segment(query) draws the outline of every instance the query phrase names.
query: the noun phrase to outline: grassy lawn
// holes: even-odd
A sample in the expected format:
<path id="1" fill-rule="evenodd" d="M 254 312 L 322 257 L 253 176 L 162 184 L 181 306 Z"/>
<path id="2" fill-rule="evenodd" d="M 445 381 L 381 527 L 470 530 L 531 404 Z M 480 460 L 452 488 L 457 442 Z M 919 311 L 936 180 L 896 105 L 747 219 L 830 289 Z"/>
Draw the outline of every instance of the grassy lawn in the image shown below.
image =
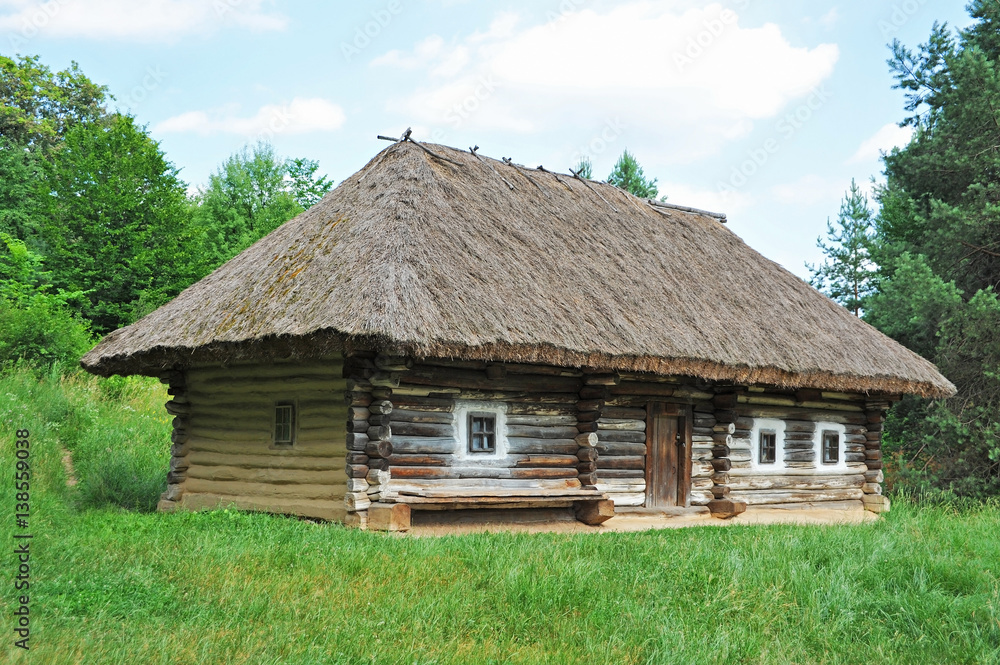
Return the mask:
<path id="1" fill-rule="evenodd" d="M 11 534 L 14 427 L 33 428 L 31 651 L 16 649 L 7 623 L 0 661 L 15 663 L 865 663 L 1000 663 L 1000 510 L 995 506 L 958 510 L 896 503 L 892 513 L 876 523 L 832 527 L 747 526 L 590 535 L 479 534 L 433 539 L 396 537 L 277 517 L 226 512 L 160 515 L 97 506 L 92 484 L 106 481 L 87 445 L 120 468 L 111 478 L 135 476 L 140 485 L 147 453 L 125 458 L 126 440 L 101 448 L 94 442 L 131 427 L 137 437 L 158 418 L 159 387 L 124 387 L 119 395 L 95 394 L 115 417 L 85 413 L 92 385 L 49 379 L 49 387 L 0 378 L 1 524 Z M 65 490 L 60 436 L 82 451 L 80 487 Z M 12 554 L 0 558 L 0 610 L 9 622 L 14 605 Z M 57 420 L 48 409 L 58 389 L 67 397 Z M 61 422 L 75 423 L 72 438 Z"/>

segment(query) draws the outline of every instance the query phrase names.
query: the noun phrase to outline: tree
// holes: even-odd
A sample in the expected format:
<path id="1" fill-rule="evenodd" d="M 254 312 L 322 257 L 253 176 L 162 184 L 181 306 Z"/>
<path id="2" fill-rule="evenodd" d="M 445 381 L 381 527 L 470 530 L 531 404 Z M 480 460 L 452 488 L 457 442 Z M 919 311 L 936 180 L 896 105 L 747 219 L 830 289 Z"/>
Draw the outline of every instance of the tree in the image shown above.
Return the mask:
<path id="1" fill-rule="evenodd" d="M 975 496 L 1000 493 L 1000 311 L 995 292 L 1000 280 L 1000 119 L 995 103 L 1000 95 L 1000 8 L 994 0 L 974 0 L 968 7 L 975 21 L 970 28 L 954 33 L 945 25 L 934 24 L 929 40 L 914 52 L 894 41 L 889 65 L 898 87 L 906 92 L 906 124 L 915 130 L 909 145 L 884 157 L 886 185 L 876 193 L 880 207 L 871 257 L 879 266 L 879 290 L 869 299 L 864 318 L 930 359 L 955 383 L 959 393 L 953 398 L 930 403 L 908 397 L 893 409 L 885 428 L 885 445 L 894 479 L 915 489 Z"/>
<path id="2" fill-rule="evenodd" d="M 74 61 L 67 70 L 55 73 L 39 62 L 39 56 L 19 56 L 16 60 L 0 55 L 0 137 L 29 148 L 46 150 L 52 148 L 69 129 L 79 123 L 93 122 L 106 115 L 105 105 L 110 98 L 106 87 L 95 84 L 81 72 Z"/>
<path id="3" fill-rule="evenodd" d="M 593 168 L 591 160 L 587 157 L 583 157 L 579 161 L 573 171 L 575 171 L 579 177 L 587 179 L 592 179 L 593 175 Z"/>
<path id="4" fill-rule="evenodd" d="M 308 209 L 320 201 L 324 195 L 333 189 L 333 184 L 326 175 L 317 178 L 318 162 L 303 158 L 293 158 L 285 161 L 287 173 L 291 181 L 290 188 L 292 197 L 301 208 Z"/>
<path id="5" fill-rule="evenodd" d="M 302 158 L 286 159 L 279 158 L 269 143 L 259 143 L 251 148 L 246 147 L 231 155 L 210 177 L 208 185 L 194 200 L 197 224 L 207 236 L 207 252 L 211 268 L 217 267 L 307 208 L 318 202 L 333 186 L 327 176 L 317 177 L 318 162 Z"/>
<path id="6" fill-rule="evenodd" d="M 816 266 L 805 264 L 813 275 L 812 285 L 859 316 L 865 300 L 872 292 L 874 287 L 875 269 L 870 253 L 874 230 L 872 214 L 867 197 L 852 178 L 850 187 L 842 202 L 836 225 L 827 220 L 827 243 L 821 238 L 817 238 L 817 245 L 826 257 L 821 265 Z"/>
<path id="7" fill-rule="evenodd" d="M 25 147 L 10 139 L 0 137 L 0 233 L 7 233 L 14 237 L 25 240 L 34 235 L 37 227 L 37 158 Z"/>
<path id="8" fill-rule="evenodd" d="M 658 190 L 656 185 L 657 179 L 648 180 L 645 176 L 642 168 L 632 154 L 626 149 L 616 163 L 612 172 L 608 177 L 607 182 L 640 198 L 656 198 Z"/>
<path id="9" fill-rule="evenodd" d="M 68 291 L 87 291 L 88 297 L 81 311 L 100 333 L 131 323 L 138 313 L 175 295 L 193 280 L 199 242 L 190 228 L 185 201 L 185 186 L 156 143 L 129 115 L 114 115 L 100 121 L 74 125 L 44 167 L 39 189 L 44 215 L 40 235 L 54 286 Z"/>
<path id="10" fill-rule="evenodd" d="M 230 156 L 210 177 L 208 185 L 197 197 L 196 223 L 205 231 L 208 244 L 207 248 L 212 269 L 228 260 L 303 210 L 289 189 L 286 179 L 288 172 L 286 161 L 277 157 L 272 147 L 266 143 L 259 143 L 252 148 L 246 147 Z"/>

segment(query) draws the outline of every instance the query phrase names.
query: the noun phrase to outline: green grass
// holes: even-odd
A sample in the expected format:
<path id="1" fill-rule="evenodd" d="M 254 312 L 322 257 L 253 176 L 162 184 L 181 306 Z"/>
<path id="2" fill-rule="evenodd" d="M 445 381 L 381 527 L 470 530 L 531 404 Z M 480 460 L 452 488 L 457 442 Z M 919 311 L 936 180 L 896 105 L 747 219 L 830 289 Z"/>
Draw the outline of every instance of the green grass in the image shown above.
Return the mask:
<path id="1" fill-rule="evenodd" d="M 861 525 L 698 528 L 622 534 L 580 535 L 481 534 L 432 539 L 403 538 L 278 517 L 227 512 L 161 515 L 127 511 L 119 507 L 84 508 L 75 494 L 60 487 L 59 437 L 68 435 L 65 424 L 11 409 L 12 379 L 0 377 L 2 523 L 9 525 L 13 420 L 32 418 L 40 487 L 33 522 L 32 650 L 27 655 L 15 649 L 5 627 L 0 662 L 30 663 L 1000 663 L 1000 511 L 996 505 L 964 508 L 918 507 L 899 501 L 886 519 Z M 140 419 L 144 403 L 155 420 L 161 399 L 156 385 L 133 386 L 87 417 L 84 397 L 91 380 L 48 377 L 31 397 L 55 414 L 58 388 L 70 395 L 60 413 L 75 422 L 77 445 L 112 419 L 129 418 L 128 403 Z M 14 596 L 9 555 L 0 560 L 0 613 L 9 618 Z M 151 441 L 137 439 L 132 445 L 153 448 L 168 445 L 162 432 Z"/>

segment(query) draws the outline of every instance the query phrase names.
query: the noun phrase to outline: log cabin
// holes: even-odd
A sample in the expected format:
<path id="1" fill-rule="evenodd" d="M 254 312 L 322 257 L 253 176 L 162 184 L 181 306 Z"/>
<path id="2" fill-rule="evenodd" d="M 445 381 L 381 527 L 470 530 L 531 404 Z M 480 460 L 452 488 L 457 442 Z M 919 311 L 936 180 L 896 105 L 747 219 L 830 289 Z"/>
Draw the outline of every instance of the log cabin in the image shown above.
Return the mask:
<path id="1" fill-rule="evenodd" d="M 725 215 L 635 197 L 607 184 L 406 138 L 388 147 L 319 202 L 136 323 L 108 334 L 81 362 L 90 373 L 157 376 L 169 386 L 171 457 L 161 511 L 228 506 L 344 522 L 361 528 L 400 530 L 435 515 L 530 515 L 553 509 L 597 525 L 617 512 L 697 509 L 725 518 L 759 506 L 884 511 L 881 432 L 886 410 L 905 393 L 932 398 L 953 395 L 955 388 L 932 364 L 888 338 L 750 247 L 727 228 Z"/>

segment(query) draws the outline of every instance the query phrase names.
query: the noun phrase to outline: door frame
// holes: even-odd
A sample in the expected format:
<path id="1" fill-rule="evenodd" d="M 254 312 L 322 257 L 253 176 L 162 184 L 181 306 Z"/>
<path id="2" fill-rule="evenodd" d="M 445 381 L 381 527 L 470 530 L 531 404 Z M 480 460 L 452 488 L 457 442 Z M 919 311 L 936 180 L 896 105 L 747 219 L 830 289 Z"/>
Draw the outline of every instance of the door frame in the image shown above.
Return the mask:
<path id="1" fill-rule="evenodd" d="M 651 400 L 646 405 L 646 453 L 644 462 L 646 486 L 644 506 L 649 507 L 654 470 L 652 462 L 653 457 L 654 435 L 653 418 L 660 416 L 677 418 L 677 470 L 675 507 L 690 507 L 692 466 L 692 443 L 693 411 L 692 406 Z"/>

